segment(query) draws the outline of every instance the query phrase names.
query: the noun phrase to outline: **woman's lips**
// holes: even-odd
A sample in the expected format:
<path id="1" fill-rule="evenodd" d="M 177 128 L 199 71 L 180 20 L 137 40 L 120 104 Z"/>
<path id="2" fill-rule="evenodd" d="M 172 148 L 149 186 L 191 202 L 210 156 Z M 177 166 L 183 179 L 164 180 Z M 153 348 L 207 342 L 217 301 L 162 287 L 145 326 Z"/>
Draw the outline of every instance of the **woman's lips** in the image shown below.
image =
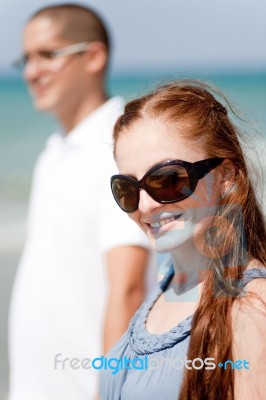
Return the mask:
<path id="1" fill-rule="evenodd" d="M 167 217 L 166 217 L 159 219 L 157 219 L 148 223 L 146 221 L 146 225 L 147 225 L 150 232 L 154 235 L 158 235 L 171 229 L 171 228 L 175 223 L 178 219 L 179 220 L 182 215 L 183 214 L 177 214 L 179 215 L 175 215 Z"/>

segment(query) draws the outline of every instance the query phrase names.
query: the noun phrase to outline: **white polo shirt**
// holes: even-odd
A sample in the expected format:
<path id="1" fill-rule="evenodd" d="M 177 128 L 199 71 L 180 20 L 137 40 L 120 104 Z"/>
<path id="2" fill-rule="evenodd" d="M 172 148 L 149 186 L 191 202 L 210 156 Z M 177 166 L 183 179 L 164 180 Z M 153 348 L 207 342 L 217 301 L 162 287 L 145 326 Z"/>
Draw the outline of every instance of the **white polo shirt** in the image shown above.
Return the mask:
<path id="1" fill-rule="evenodd" d="M 30 204 L 28 238 L 21 260 L 13 291 L 10 314 L 10 345 L 11 387 L 10 400 L 90 400 L 95 393 L 97 385 L 97 373 L 92 369 L 77 368 L 83 359 L 101 356 L 101 337 L 104 305 L 107 288 L 103 256 L 105 251 L 117 246 L 132 245 L 149 246 L 146 237 L 140 230 L 116 204 L 110 191 L 110 176 L 117 172 L 112 153 L 112 129 L 114 122 L 123 111 L 123 101 L 119 98 L 112 98 L 84 120 L 66 136 L 56 133 L 49 138 L 45 149 L 39 158 L 35 170 Z M 151 286 L 156 281 L 156 269 L 150 272 L 149 282 Z M 75 358 L 81 361 L 70 361 Z"/>

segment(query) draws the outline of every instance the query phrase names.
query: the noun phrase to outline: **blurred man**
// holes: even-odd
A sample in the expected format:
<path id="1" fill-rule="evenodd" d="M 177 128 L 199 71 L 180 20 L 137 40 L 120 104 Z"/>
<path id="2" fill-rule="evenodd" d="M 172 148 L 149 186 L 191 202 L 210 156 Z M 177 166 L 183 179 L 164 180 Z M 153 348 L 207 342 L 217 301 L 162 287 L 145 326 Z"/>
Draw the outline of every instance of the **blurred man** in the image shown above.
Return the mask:
<path id="1" fill-rule="evenodd" d="M 143 299 L 148 252 L 146 239 L 131 220 L 119 210 L 112 197 L 109 185 L 109 178 L 116 170 L 112 155 L 112 125 L 124 108 L 120 98 L 108 99 L 105 88 L 105 78 L 109 55 L 109 39 L 103 23 L 93 11 L 76 5 L 61 5 L 44 8 L 33 15 L 26 25 L 23 40 L 24 56 L 20 63 L 24 68 L 24 76 L 28 85 L 36 108 L 41 111 L 50 113 L 58 119 L 62 132 L 51 135 L 35 169 L 30 206 L 28 236 L 13 291 L 10 319 L 10 400 L 84 400 L 92 399 L 97 390 L 97 376 L 91 365 L 91 359 L 98 357 L 112 345 L 126 329 L 130 318 Z M 110 287 L 106 302 L 106 279 Z M 104 348 L 101 346 L 103 325 Z M 106 306 L 103 321 L 104 301 Z"/>

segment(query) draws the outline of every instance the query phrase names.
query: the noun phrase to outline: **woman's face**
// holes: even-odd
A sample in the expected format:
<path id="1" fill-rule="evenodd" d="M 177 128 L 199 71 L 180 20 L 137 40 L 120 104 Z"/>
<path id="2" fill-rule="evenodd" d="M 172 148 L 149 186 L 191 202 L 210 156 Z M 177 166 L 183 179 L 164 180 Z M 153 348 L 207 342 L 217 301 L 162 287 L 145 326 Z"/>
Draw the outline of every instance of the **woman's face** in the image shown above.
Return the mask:
<path id="1" fill-rule="evenodd" d="M 162 252 L 171 251 L 192 241 L 199 250 L 204 247 L 206 230 L 210 225 L 216 212 L 217 204 L 221 194 L 220 190 L 222 177 L 220 166 L 216 168 L 199 181 L 193 194 L 182 201 L 170 204 L 161 204 L 152 199 L 144 189 L 140 190 L 139 208 L 135 212 L 128 214 L 141 228 L 148 236 L 155 250 Z M 150 168 L 159 163 L 169 160 L 180 160 L 194 162 L 210 158 L 203 148 L 198 144 L 182 140 L 182 123 L 172 126 L 157 119 L 143 119 L 135 124 L 118 138 L 116 150 L 116 157 L 120 174 L 127 175 L 140 180 Z"/>

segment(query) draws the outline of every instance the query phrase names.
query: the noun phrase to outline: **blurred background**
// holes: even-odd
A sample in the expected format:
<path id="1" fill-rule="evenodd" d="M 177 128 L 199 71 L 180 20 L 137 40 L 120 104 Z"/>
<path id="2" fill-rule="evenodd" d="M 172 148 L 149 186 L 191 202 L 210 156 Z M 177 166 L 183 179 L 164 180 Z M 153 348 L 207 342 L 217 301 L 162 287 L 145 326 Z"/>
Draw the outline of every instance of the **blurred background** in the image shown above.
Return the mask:
<path id="1" fill-rule="evenodd" d="M 263 0 L 246 1 L 240 0 L 217 2 L 210 0 L 135 0 L 131 2 L 123 0 L 92 0 L 82 2 L 98 11 L 107 22 L 113 41 L 113 54 L 109 77 L 109 91 L 111 95 L 121 94 L 127 99 L 140 95 L 159 83 L 179 78 L 202 78 L 218 85 L 241 111 L 244 118 L 253 123 L 243 123 L 243 129 L 247 132 L 245 146 L 248 152 L 252 149 L 251 157 L 255 164 L 259 160 L 261 165 L 264 179 L 266 174 L 265 150 L 266 138 L 266 54 L 265 48 L 266 28 L 265 20 L 266 4 Z M 56 127 L 56 122 L 49 117 L 38 113 L 32 108 L 31 101 L 21 75 L 12 69 L 11 64 L 21 53 L 22 34 L 24 23 L 33 12 L 39 8 L 54 3 L 54 1 L 26 0 L 11 0 L 0 3 L 0 184 L 0 361 L 0 400 L 4 399 L 8 388 L 7 336 L 8 306 L 14 277 L 25 236 L 26 211 L 33 165 L 48 136 Z M 258 195 L 264 197 L 259 186 Z"/>

